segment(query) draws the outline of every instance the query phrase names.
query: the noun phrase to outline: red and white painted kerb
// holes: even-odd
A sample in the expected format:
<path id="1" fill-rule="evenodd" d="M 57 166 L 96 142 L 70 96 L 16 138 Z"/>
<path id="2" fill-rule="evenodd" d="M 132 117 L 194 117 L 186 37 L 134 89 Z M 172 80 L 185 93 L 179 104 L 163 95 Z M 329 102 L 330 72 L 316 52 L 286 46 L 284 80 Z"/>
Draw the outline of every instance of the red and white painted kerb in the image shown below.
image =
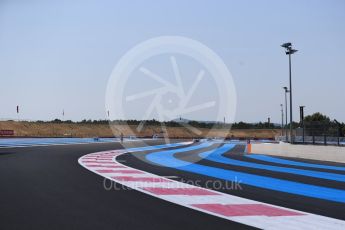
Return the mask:
<path id="1" fill-rule="evenodd" d="M 213 190 L 203 188 L 176 181 L 126 166 L 115 160 L 118 156 L 126 152 L 126 150 L 116 150 L 112 151 L 106 151 L 89 154 L 79 158 L 78 162 L 87 169 L 101 176 L 130 188 L 167 201 L 219 217 L 251 226 L 266 229 L 342 229 L 345 225 L 345 221 L 290 209 L 256 201 L 218 192 Z"/>

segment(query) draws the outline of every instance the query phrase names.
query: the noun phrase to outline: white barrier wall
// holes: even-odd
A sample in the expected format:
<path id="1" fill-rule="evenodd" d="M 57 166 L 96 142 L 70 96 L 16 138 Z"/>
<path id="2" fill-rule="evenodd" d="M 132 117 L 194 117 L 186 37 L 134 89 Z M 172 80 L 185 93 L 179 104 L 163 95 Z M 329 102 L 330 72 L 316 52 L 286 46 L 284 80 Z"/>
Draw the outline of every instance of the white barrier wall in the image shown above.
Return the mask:
<path id="1" fill-rule="evenodd" d="M 345 147 L 329 146 L 302 145 L 293 145 L 285 143 L 280 143 L 278 144 L 252 144 L 251 152 L 253 153 L 271 155 L 278 156 L 291 157 L 311 159 L 318 160 L 345 163 Z"/>

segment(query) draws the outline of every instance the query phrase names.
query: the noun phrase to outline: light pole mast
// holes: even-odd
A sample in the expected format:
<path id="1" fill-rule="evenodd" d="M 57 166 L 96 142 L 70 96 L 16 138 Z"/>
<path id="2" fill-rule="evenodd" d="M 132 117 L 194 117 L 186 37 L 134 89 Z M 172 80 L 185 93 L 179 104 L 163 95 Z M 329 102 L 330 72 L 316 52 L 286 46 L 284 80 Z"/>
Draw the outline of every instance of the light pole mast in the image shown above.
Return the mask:
<path id="1" fill-rule="evenodd" d="M 302 141 L 304 145 L 305 139 L 305 135 L 304 120 L 304 110 L 305 106 L 300 106 L 300 124 L 303 132 L 302 133 Z"/>
<path id="2" fill-rule="evenodd" d="M 293 48 L 291 43 L 285 43 L 282 45 L 281 46 L 286 49 L 286 55 L 290 56 L 289 57 L 289 79 L 290 103 L 290 143 L 293 143 L 294 139 L 293 141 L 292 126 L 292 113 L 293 115 L 292 108 L 292 87 L 291 66 L 291 54 L 293 54 L 298 51 L 294 49 Z"/>
<path id="3" fill-rule="evenodd" d="M 281 108 L 281 135 L 283 138 L 284 132 L 284 130 L 283 132 L 284 128 L 284 117 L 283 104 L 280 104 Z"/>
<path id="4" fill-rule="evenodd" d="M 286 143 L 288 140 L 288 132 L 286 128 L 287 128 L 287 122 L 288 118 L 287 113 L 287 93 L 289 93 L 289 91 L 287 87 L 283 87 L 283 88 L 285 92 L 285 129 L 284 127 L 286 138 Z"/>

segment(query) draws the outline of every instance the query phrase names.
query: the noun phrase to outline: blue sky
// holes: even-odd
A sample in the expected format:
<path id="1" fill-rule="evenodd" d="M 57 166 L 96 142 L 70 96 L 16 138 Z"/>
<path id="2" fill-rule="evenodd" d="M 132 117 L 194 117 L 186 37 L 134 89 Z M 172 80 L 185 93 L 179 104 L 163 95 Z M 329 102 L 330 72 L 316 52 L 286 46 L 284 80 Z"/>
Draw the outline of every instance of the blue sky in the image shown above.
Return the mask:
<path id="1" fill-rule="evenodd" d="M 208 46 L 220 56 L 232 74 L 237 92 L 236 122 L 241 120 L 253 122 L 266 120 L 269 115 L 273 122 L 280 122 L 280 105 L 283 101 L 283 92 L 282 87 L 288 84 L 288 60 L 279 44 L 290 40 L 299 51 L 293 57 L 294 120 L 298 120 L 298 105 L 306 105 L 306 115 L 318 111 L 345 122 L 344 90 L 345 82 L 345 25 L 345 1 L 340 0 L 318 1 L 226 1 L 210 1 L 193 0 L 159 1 L 155 0 L 135 1 L 86 1 L 0 0 L 0 118 L 17 118 L 15 107 L 20 104 L 20 118 L 45 120 L 62 117 L 62 110 L 65 109 L 65 119 L 102 119 L 106 117 L 104 98 L 108 79 L 115 65 L 126 52 L 138 43 L 157 36 L 170 35 L 183 36 L 197 40 Z M 132 115 L 140 118 L 141 110 L 132 110 Z M 203 90 L 207 91 L 207 85 L 203 84 Z"/>

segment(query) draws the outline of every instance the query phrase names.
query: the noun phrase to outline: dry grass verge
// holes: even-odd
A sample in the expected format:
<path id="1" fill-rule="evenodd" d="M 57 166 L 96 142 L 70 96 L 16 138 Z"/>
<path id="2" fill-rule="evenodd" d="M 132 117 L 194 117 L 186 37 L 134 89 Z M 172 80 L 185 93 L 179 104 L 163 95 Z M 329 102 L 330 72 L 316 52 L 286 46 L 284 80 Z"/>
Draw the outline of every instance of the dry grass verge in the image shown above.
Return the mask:
<path id="1" fill-rule="evenodd" d="M 70 124 L 64 123 L 46 123 L 6 121 L 0 121 L 0 130 L 15 130 L 15 136 L 28 137 L 61 137 L 65 136 L 80 137 L 93 137 L 97 136 L 102 137 L 111 137 L 115 135 L 118 136 L 122 133 L 126 136 L 133 135 L 140 137 L 148 137 L 154 134 L 162 136 L 164 132 L 160 126 L 145 126 L 139 133 L 134 126 L 130 127 L 123 125 L 119 125 L 111 127 L 106 124 L 86 124 L 74 123 Z M 202 128 L 198 129 L 201 133 L 197 135 L 185 128 L 181 127 L 167 127 L 166 133 L 168 134 L 170 138 L 185 138 L 208 137 L 220 137 L 249 138 L 247 137 L 256 138 L 273 138 L 279 134 L 280 130 L 274 129 L 236 129 L 238 130 L 217 129 L 211 130 Z"/>

